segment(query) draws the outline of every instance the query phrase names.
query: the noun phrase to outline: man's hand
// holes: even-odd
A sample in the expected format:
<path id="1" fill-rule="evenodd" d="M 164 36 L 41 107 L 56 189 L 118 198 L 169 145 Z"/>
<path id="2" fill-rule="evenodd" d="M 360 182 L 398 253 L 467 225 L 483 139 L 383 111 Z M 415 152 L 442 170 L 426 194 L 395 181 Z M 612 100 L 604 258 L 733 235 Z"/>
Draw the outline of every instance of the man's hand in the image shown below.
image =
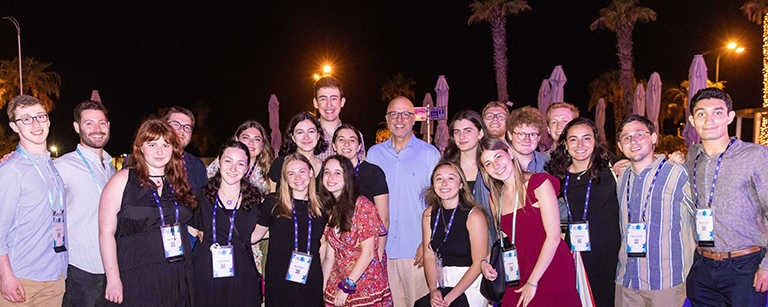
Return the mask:
<path id="1" fill-rule="evenodd" d="M 626 159 L 621 159 L 623 160 L 618 161 L 614 164 L 612 169 L 618 178 L 622 173 L 631 163 L 630 160 Z"/>
<path id="2" fill-rule="evenodd" d="M 753 285 L 753 286 L 757 292 L 766 292 L 768 289 L 768 271 L 762 269 L 758 269 L 758 270 L 755 274 Z"/>
<path id="3" fill-rule="evenodd" d="M 419 245 L 416 252 L 416 258 L 415 256 L 413 265 L 420 269 L 421 268 L 424 266 L 423 248 L 423 244 L 419 244 Z"/>
<path id="4" fill-rule="evenodd" d="M 25 290 L 19 281 L 15 276 L 11 276 L 2 279 L 0 283 L 0 291 L 2 294 L 3 298 L 12 303 L 25 302 L 26 298 Z"/>
<path id="5" fill-rule="evenodd" d="M 685 157 L 682 153 L 682 152 L 678 150 L 670 154 L 669 154 L 667 158 L 668 162 L 681 164 L 685 163 Z"/>

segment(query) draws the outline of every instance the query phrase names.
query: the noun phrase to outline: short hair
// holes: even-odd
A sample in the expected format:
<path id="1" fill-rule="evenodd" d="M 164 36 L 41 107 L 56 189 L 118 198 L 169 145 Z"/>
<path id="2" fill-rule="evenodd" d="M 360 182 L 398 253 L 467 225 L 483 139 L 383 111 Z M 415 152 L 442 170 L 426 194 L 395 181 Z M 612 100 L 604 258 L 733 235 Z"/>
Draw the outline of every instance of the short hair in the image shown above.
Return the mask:
<path id="1" fill-rule="evenodd" d="M 322 88 L 335 88 L 339 90 L 340 95 L 339 99 L 344 97 L 343 87 L 340 81 L 333 77 L 329 76 L 325 76 L 320 78 L 314 83 L 313 90 L 313 98 L 317 98 L 317 92 Z"/>
<path id="2" fill-rule="evenodd" d="M 655 133 L 655 126 L 647 117 L 636 114 L 632 114 L 625 117 L 619 125 L 617 131 L 617 136 L 620 136 L 623 130 L 624 126 L 632 122 L 640 122 L 644 124 L 648 129 L 651 134 Z"/>
<path id="3" fill-rule="evenodd" d="M 27 95 L 20 95 L 13 98 L 8 104 L 7 109 L 7 113 L 10 121 L 13 122 L 15 121 L 15 113 L 14 113 L 17 108 L 27 108 L 36 105 L 41 105 L 45 109 L 45 105 L 42 101 L 35 97 Z"/>
<path id="4" fill-rule="evenodd" d="M 550 104 L 546 112 L 545 121 L 548 123 L 550 119 L 550 115 L 552 110 L 562 108 L 566 108 L 571 110 L 574 119 L 579 117 L 579 110 L 573 105 L 569 103 L 563 102 L 556 102 L 551 104 Z"/>
<path id="5" fill-rule="evenodd" d="M 547 125 L 545 120 L 538 110 L 529 106 L 525 106 L 520 108 L 512 110 L 506 120 L 506 127 L 508 132 L 521 125 L 527 125 L 531 127 L 539 129 L 539 133 L 545 133 Z"/>
<path id="6" fill-rule="evenodd" d="M 88 110 L 94 110 L 101 111 L 104 115 L 108 122 L 108 111 L 104 105 L 100 102 L 91 100 L 87 100 L 78 104 L 75 109 L 73 113 L 75 121 L 79 124 L 81 120 L 81 116 L 83 111 Z"/>
<path id="7" fill-rule="evenodd" d="M 502 108 L 507 115 L 509 114 L 509 112 L 507 108 L 507 105 L 499 101 L 491 101 L 485 106 L 481 113 L 484 116 L 489 108 L 496 107 Z"/>
<path id="8" fill-rule="evenodd" d="M 170 116 L 175 113 L 179 113 L 183 114 L 187 116 L 191 119 L 191 123 L 194 128 L 195 124 L 195 118 L 193 112 L 187 108 L 180 106 L 174 106 L 167 110 L 163 116 L 164 121 L 168 121 L 170 120 Z"/>
<path id="9" fill-rule="evenodd" d="M 718 88 L 714 87 L 710 87 L 699 90 L 691 99 L 690 106 L 690 113 L 693 114 L 698 101 L 706 99 L 718 99 L 724 101 L 726 105 L 728 113 L 733 110 L 733 102 L 730 96 L 724 91 Z"/>

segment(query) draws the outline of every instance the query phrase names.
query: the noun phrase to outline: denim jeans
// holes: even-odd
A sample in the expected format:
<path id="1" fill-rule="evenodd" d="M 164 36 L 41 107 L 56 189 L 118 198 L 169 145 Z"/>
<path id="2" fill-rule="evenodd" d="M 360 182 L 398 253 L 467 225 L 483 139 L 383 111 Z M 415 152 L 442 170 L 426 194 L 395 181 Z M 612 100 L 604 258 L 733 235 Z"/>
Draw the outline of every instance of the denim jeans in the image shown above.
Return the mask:
<path id="1" fill-rule="evenodd" d="M 66 289 L 63 300 L 63 307 L 79 307 L 106 306 L 105 296 L 106 278 L 104 274 L 92 274 L 71 265 L 69 265 L 67 270 Z"/>
<path id="2" fill-rule="evenodd" d="M 765 250 L 740 257 L 719 260 L 715 260 L 703 257 L 698 252 L 694 252 L 694 260 L 686 281 L 687 295 L 693 307 L 704 306 L 766 306 L 766 293 L 757 292 L 753 286 L 755 274 L 765 254 Z"/>

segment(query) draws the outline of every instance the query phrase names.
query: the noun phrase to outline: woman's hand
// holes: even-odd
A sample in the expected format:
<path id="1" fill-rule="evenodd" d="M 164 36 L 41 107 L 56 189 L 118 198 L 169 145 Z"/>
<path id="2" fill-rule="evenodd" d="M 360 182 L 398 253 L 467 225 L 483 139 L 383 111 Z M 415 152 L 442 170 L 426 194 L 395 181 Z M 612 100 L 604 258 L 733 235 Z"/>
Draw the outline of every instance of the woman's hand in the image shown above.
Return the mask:
<path id="1" fill-rule="evenodd" d="M 430 298 L 431 296 L 430 302 L 432 307 L 447 307 L 448 305 L 443 299 L 442 294 L 438 288 L 430 293 Z"/>
<path id="2" fill-rule="evenodd" d="M 521 295 L 516 306 L 518 307 L 522 305 L 523 307 L 527 307 L 536 294 L 537 286 L 532 286 L 530 283 L 526 282 L 527 283 L 520 288 L 520 289 L 513 291 L 516 293 L 521 293 Z"/>
<path id="3" fill-rule="evenodd" d="M 497 271 L 487 262 L 482 260 L 481 265 L 481 269 L 483 276 L 487 279 L 491 281 L 494 281 L 497 277 Z"/>
<path id="4" fill-rule="evenodd" d="M 334 306 L 345 306 L 347 297 L 348 297 L 348 294 L 343 291 L 339 289 L 336 292 L 334 300 Z"/>
<path id="5" fill-rule="evenodd" d="M 120 279 L 113 281 L 107 281 L 105 292 L 105 298 L 109 301 L 114 303 L 121 304 L 123 300 L 123 285 Z"/>

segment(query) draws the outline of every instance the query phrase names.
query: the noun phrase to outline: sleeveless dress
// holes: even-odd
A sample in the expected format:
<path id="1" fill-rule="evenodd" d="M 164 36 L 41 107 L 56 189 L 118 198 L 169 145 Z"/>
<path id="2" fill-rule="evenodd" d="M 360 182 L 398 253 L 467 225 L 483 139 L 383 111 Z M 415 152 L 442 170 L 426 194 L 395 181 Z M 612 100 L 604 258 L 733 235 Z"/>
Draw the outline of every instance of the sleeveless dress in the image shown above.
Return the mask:
<path id="1" fill-rule="evenodd" d="M 324 235 L 330 247 L 335 249 L 335 261 L 325 289 L 325 305 L 332 307 L 339 282 L 348 277 L 355 265 L 362 251 L 360 247 L 361 242 L 373 237 L 375 241 L 382 232 L 382 222 L 374 204 L 363 196 L 359 196 L 356 203 L 351 232 L 345 233 L 336 233 L 335 228 L 326 227 Z M 374 257 L 369 264 L 364 273 L 357 282 L 357 289 L 355 293 L 348 295 L 345 306 L 393 306 L 391 292 L 388 283 L 387 272 L 378 256 L 378 244 L 374 241 Z"/>
<path id="2" fill-rule="evenodd" d="M 162 240 L 160 214 L 151 189 L 148 185 L 142 186 L 134 170 L 130 170 L 123 196 L 120 210 L 117 214 L 117 222 L 115 234 L 118 266 L 123 287 L 123 303 L 119 305 L 109 302 L 107 303 L 114 306 L 192 306 L 193 281 L 193 268 L 189 237 L 186 226 L 193 216 L 192 210 L 179 202 L 179 219 L 184 256 L 182 260 L 171 263 L 166 259 Z M 175 222 L 175 208 L 173 196 L 165 179 L 159 199 L 167 225 Z"/>
<path id="3" fill-rule="evenodd" d="M 526 283 L 538 260 L 546 235 L 542 221 L 540 209 L 530 205 L 537 202 L 534 191 L 548 180 L 552 185 L 556 194 L 559 194 L 559 180 L 552 176 L 545 173 L 538 173 L 531 176 L 527 187 L 525 207 L 518 209 L 515 244 L 517 249 L 519 266 L 521 277 L 520 286 L 507 288 L 502 301 L 502 307 L 511 306 L 516 306 L 521 294 L 513 292 Z M 555 255 L 539 281 L 536 293 L 528 306 L 581 306 L 579 295 L 576 289 L 576 277 L 574 260 L 566 243 L 560 238 Z M 501 229 L 508 235 L 512 235 L 513 212 L 502 216 L 501 221 Z"/>

